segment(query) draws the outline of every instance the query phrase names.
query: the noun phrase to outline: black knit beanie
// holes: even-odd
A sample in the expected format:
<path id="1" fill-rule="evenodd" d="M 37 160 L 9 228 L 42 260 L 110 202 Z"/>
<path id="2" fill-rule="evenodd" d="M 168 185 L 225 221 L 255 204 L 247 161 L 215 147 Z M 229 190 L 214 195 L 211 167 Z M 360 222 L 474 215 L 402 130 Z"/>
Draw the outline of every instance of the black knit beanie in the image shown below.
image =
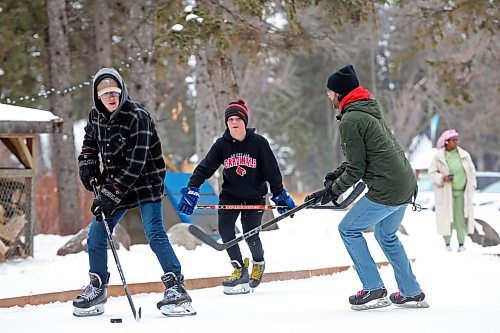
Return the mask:
<path id="1" fill-rule="evenodd" d="M 342 96 L 346 95 L 359 86 L 359 82 L 354 69 L 353 65 L 349 64 L 329 76 L 327 83 L 327 88 L 332 91 Z"/>
<path id="2" fill-rule="evenodd" d="M 244 122 L 246 128 L 248 125 L 248 110 L 246 106 L 245 105 L 245 101 L 241 99 L 239 99 L 234 102 L 232 102 L 226 107 L 225 112 L 225 122 L 227 126 L 227 121 L 229 117 L 233 116 L 237 116 L 241 118 Z"/>

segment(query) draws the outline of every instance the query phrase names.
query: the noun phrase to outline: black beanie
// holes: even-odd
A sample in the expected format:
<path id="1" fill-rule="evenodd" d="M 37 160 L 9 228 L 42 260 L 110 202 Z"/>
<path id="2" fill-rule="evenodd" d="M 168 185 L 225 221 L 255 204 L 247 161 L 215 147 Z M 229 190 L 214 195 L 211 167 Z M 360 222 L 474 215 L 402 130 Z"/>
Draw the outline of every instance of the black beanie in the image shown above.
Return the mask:
<path id="1" fill-rule="evenodd" d="M 346 95 L 359 86 L 359 82 L 354 69 L 353 65 L 349 64 L 332 74 L 328 79 L 327 84 L 327 88 L 332 91 L 342 96 Z"/>
<path id="2" fill-rule="evenodd" d="M 227 121 L 229 117 L 233 116 L 237 116 L 241 118 L 244 122 L 245 123 L 245 127 L 247 127 L 248 123 L 248 110 L 246 106 L 245 105 L 245 101 L 241 99 L 239 99 L 234 102 L 232 102 L 226 107 L 225 112 L 225 122 L 227 126 Z"/>

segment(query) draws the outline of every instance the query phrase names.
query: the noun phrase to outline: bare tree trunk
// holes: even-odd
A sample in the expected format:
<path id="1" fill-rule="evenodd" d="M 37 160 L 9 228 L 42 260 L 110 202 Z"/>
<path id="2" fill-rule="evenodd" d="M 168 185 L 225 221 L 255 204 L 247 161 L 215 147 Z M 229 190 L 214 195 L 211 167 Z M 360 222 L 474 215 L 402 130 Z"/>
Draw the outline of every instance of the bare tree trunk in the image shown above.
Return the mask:
<path id="1" fill-rule="evenodd" d="M 197 55 L 196 78 L 196 103 L 195 116 L 196 128 L 195 133 L 196 153 L 200 158 L 206 154 L 210 148 L 216 136 L 221 134 L 222 128 L 222 124 L 220 120 L 220 113 L 213 90 L 208 68 L 207 53 L 205 50 L 201 50 Z"/>
<path id="2" fill-rule="evenodd" d="M 95 70 L 96 71 L 104 67 L 112 67 L 111 33 L 109 22 L 109 14 L 108 3 L 104 1 L 96 1 L 93 6 L 95 38 L 97 67 Z"/>
<path id="3" fill-rule="evenodd" d="M 481 142 L 481 135 L 480 131 L 475 133 L 475 138 L 476 140 L 468 144 L 474 147 L 473 151 L 476 158 L 476 164 L 475 166 L 477 170 L 485 170 L 485 163 L 484 156 L 485 158 L 485 153 L 481 145 L 476 143 Z"/>
<path id="4" fill-rule="evenodd" d="M 500 158 L 497 158 L 496 162 L 493 164 L 493 168 L 490 170 L 500 170 Z"/>
<path id="5" fill-rule="evenodd" d="M 210 38 L 206 43 L 199 48 L 200 50 L 196 55 L 197 59 L 196 76 L 196 94 L 197 106 L 195 111 L 196 133 L 195 131 L 196 153 L 201 157 L 205 155 L 213 143 L 215 138 L 222 134 L 223 129 L 225 129 L 223 111 L 228 104 L 239 96 L 239 89 L 235 77 L 233 64 L 228 52 L 223 53 L 218 50 L 214 39 Z M 211 1 L 202 0 L 199 5 L 207 8 L 213 13 L 219 15 L 223 15 L 222 9 Z"/>
<path id="6" fill-rule="evenodd" d="M 207 60 L 208 62 L 208 73 L 213 84 L 213 88 L 216 102 L 219 112 L 223 112 L 226 106 L 240 96 L 239 87 L 237 83 L 233 63 L 230 54 L 221 54 L 214 49 L 213 44 L 208 49 L 210 53 L 207 52 L 209 56 Z M 225 128 L 224 124 L 223 128 Z"/>
<path id="7" fill-rule="evenodd" d="M 396 91 L 391 91 L 384 94 L 387 97 L 388 111 L 383 110 L 383 114 L 389 126 L 393 130 L 398 141 L 405 151 L 411 144 L 413 138 L 423 130 L 427 126 L 432 116 L 432 108 L 421 110 L 427 104 L 425 92 L 421 87 L 427 85 L 428 75 L 417 81 L 419 73 L 419 68 L 416 63 L 409 71 L 404 84 L 402 88 Z"/>
<path id="8" fill-rule="evenodd" d="M 214 139 L 220 136 L 225 128 L 224 121 L 224 110 L 227 105 L 239 96 L 239 89 L 235 77 L 233 64 L 229 54 L 221 54 L 217 49 L 213 40 L 209 38 L 209 41 L 201 48 L 197 55 L 196 78 L 196 102 L 195 119 L 196 127 L 195 134 L 196 154 L 201 158 L 206 155 L 214 141 Z M 220 190 L 222 178 L 219 179 L 211 179 L 210 182 L 216 189 Z"/>
<path id="9" fill-rule="evenodd" d="M 59 212 L 59 218 L 60 230 L 63 235 L 72 234 L 80 230 L 80 211 L 78 194 L 77 173 L 73 128 L 74 118 L 72 111 L 72 101 L 70 96 L 65 90 L 70 84 L 70 61 L 68 31 L 68 25 L 65 0 L 52 0 L 47 2 L 47 11 L 49 26 L 49 73 L 51 86 L 56 87 L 61 92 L 52 95 L 50 100 L 51 111 L 64 119 L 62 134 L 53 134 L 53 153 L 52 157 L 58 184 Z"/>
<path id="10" fill-rule="evenodd" d="M 235 79 L 233 64 L 228 54 L 222 55 L 217 52 L 214 46 L 210 40 L 204 48 L 197 55 L 196 79 L 197 106 L 195 111 L 196 125 L 196 152 L 200 157 L 206 154 L 213 143 L 215 138 L 221 135 L 224 128 L 224 117 L 223 113 L 225 108 L 228 104 L 239 96 L 239 89 Z"/>
<path id="11" fill-rule="evenodd" d="M 131 35 L 128 45 L 128 49 L 129 57 L 135 60 L 131 64 L 129 74 L 129 91 L 132 99 L 137 101 L 145 106 L 156 121 L 162 117 L 160 117 L 156 101 L 156 90 L 155 81 L 156 83 L 154 64 L 153 44 L 155 35 L 154 32 L 154 5 L 152 0 L 142 1 L 137 1 L 133 0 L 129 2 L 129 24 L 132 28 Z"/>

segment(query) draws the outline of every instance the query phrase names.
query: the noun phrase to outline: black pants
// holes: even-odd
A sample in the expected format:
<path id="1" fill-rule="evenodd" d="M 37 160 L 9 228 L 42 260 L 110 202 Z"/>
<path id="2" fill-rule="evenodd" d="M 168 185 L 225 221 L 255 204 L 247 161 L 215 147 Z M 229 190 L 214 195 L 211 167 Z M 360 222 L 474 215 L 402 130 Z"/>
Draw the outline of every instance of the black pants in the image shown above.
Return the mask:
<path id="1" fill-rule="evenodd" d="M 230 241 L 236 237 L 235 232 L 235 224 L 239 214 L 241 213 L 241 221 L 244 233 L 260 226 L 263 214 L 263 210 L 218 210 L 218 223 L 219 233 L 224 243 Z M 254 261 L 264 261 L 264 253 L 261 241 L 258 233 L 246 239 L 248 245 Z M 243 260 L 239 246 L 237 244 L 226 250 L 231 260 L 237 260 L 243 266 Z M 246 204 L 250 205 L 265 204 L 265 199 L 257 199 L 259 200 L 245 201 L 241 201 L 237 202 L 233 201 L 229 202 L 221 202 L 221 204 Z"/>

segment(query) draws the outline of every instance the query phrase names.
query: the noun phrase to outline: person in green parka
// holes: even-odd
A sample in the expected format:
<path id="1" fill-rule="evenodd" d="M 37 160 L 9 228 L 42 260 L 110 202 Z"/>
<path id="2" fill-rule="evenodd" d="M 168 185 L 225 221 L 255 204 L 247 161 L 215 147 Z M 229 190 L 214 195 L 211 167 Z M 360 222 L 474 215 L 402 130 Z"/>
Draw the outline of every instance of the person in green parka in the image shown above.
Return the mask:
<path id="1" fill-rule="evenodd" d="M 412 199 L 416 193 L 416 179 L 411 167 L 395 137 L 383 119 L 378 102 L 371 98 L 369 91 L 360 85 L 354 67 L 349 64 L 332 74 L 327 81 L 328 96 L 334 108 L 341 111 L 337 118 L 340 124 L 341 147 L 346 159 L 336 170 L 327 174 L 324 181 L 325 189 L 312 193 L 306 197 L 306 201 L 313 199 L 315 203 L 325 204 L 331 201 L 336 202 L 340 195 L 361 180 L 367 185 L 368 191 L 345 216 L 339 225 L 340 235 L 352 260 L 363 287 L 357 294 L 348 297 L 353 310 L 362 310 L 388 306 L 394 303 L 401 306 L 424 307 L 429 306 L 424 300 L 425 296 L 416 279 L 405 251 L 396 234 L 403 218 L 408 203 L 412 203 Z M 388 294 L 362 233 L 370 227 L 374 227 L 374 235 L 393 268 L 399 291 L 392 294 L 387 298 Z"/>

